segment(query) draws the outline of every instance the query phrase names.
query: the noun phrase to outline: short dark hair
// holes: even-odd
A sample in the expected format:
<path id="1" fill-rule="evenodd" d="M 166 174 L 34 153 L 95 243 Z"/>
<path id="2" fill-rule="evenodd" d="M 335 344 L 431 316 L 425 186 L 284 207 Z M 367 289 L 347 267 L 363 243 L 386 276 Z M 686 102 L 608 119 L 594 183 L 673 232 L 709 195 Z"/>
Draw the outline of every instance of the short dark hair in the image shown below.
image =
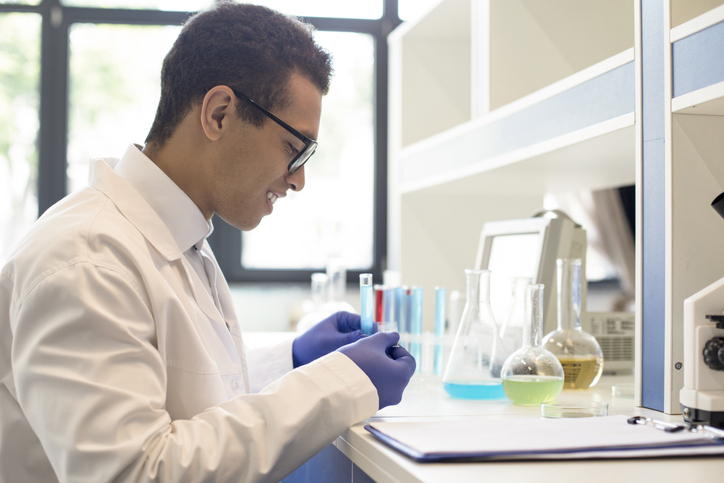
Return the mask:
<path id="1" fill-rule="evenodd" d="M 296 18 L 282 14 L 266 7 L 229 1 L 220 3 L 191 17 L 185 22 L 180 34 L 163 62 L 161 76 L 161 94 L 155 119 L 146 140 L 157 147 L 162 147 L 194 104 L 201 101 L 208 91 L 218 85 L 227 85 L 243 93 L 269 110 L 283 109 L 289 101 L 287 87 L 291 75 L 296 72 L 306 77 L 324 94 L 328 93 L 332 69 L 331 55 L 318 45 L 313 38 L 314 27 Z M 256 126 L 261 126 L 266 118 L 246 102 L 240 102 L 238 112 L 240 117 Z"/>

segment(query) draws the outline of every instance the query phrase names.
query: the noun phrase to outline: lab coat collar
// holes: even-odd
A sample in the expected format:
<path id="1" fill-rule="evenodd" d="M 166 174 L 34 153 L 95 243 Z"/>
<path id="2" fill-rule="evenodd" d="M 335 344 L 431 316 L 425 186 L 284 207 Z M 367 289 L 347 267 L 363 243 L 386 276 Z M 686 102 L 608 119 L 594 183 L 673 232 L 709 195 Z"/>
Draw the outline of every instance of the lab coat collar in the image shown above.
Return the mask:
<path id="1" fill-rule="evenodd" d="M 175 240 L 182 253 L 194 246 L 200 251 L 204 241 L 213 232 L 213 226 L 210 220 L 206 220 L 204 216 L 198 207 L 189 196 L 150 159 L 141 151 L 142 147 L 138 145 L 129 145 L 125 153 L 115 168 L 115 172 L 130 183 L 141 195 L 165 223 Z"/>
<path id="2" fill-rule="evenodd" d="M 114 168 L 119 164 L 119 160 L 115 158 L 104 158 L 91 161 L 89 182 L 90 186 L 104 193 L 116 206 L 123 215 L 133 224 L 164 258 L 170 261 L 181 258 L 183 253 L 165 222 L 140 193 L 128 182 L 114 172 Z"/>

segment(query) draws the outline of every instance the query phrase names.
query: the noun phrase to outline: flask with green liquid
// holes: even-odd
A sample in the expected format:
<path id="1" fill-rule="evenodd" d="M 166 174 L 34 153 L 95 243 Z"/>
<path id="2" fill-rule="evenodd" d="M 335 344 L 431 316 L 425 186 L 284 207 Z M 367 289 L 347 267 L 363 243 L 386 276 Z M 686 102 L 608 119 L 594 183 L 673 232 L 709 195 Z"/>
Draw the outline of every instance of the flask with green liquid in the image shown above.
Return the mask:
<path id="1" fill-rule="evenodd" d="M 543 296 L 544 286 L 540 284 L 530 284 L 525 287 L 525 323 L 523 327 L 523 346 L 514 352 L 506 359 L 501 372 L 502 386 L 506 395 L 514 404 L 523 405 L 534 405 L 555 400 L 563 388 L 564 380 L 564 372 L 561 364 L 553 353 L 542 347 Z"/>

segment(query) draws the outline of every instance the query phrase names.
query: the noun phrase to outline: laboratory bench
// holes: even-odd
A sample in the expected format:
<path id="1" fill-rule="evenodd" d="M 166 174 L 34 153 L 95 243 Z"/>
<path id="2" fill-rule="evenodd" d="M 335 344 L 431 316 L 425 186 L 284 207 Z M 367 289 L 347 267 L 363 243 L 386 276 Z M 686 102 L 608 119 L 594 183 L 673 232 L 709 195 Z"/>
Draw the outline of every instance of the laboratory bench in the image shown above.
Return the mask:
<path id="1" fill-rule="evenodd" d="M 469 482 L 486 481 L 559 482 L 584 480 L 588 483 L 606 482 L 673 481 L 695 481 L 713 477 L 719 480 L 724 472 L 724 457 L 699 457 L 598 460 L 436 463 L 419 463 L 399 453 L 377 440 L 363 427 L 371 422 L 388 421 L 427 421 L 458 420 L 462 418 L 498 420 L 502 419 L 519 420 L 540 417 L 540 407 L 515 406 L 506 400 L 490 401 L 459 400 L 450 398 L 444 391 L 439 377 L 416 374 L 404 394 L 400 404 L 382 409 L 373 417 L 351 427 L 322 452 L 286 479 L 284 483 L 319 482 L 331 483 L 344 482 L 377 482 L 381 483 L 414 482 L 447 483 L 452 481 Z M 604 375 L 595 387 L 585 390 L 564 390 L 557 400 L 574 402 L 599 401 L 609 403 L 609 415 L 639 415 L 672 422 L 683 422 L 681 417 L 634 406 L 633 393 L 634 375 Z"/>

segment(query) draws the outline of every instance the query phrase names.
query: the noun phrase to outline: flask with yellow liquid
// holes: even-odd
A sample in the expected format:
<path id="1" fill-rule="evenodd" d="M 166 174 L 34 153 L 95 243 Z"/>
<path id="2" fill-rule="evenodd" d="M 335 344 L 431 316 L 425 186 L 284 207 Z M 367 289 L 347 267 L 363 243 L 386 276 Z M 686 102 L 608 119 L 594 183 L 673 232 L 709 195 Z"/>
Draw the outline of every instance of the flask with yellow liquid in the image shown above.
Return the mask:
<path id="1" fill-rule="evenodd" d="M 564 375 L 564 389 L 586 389 L 595 385 L 598 381 L 601 375 L 603 367 L 603 356 L 600 346 L 594 337 L 581 329 L 580 322 L 581 300 L 581 259 L 557 259 L 558 311 L 558 326 L 556 330 L 546 335 L 543 341 L 543 346 L 557 357 L 563 367 Z"/>

